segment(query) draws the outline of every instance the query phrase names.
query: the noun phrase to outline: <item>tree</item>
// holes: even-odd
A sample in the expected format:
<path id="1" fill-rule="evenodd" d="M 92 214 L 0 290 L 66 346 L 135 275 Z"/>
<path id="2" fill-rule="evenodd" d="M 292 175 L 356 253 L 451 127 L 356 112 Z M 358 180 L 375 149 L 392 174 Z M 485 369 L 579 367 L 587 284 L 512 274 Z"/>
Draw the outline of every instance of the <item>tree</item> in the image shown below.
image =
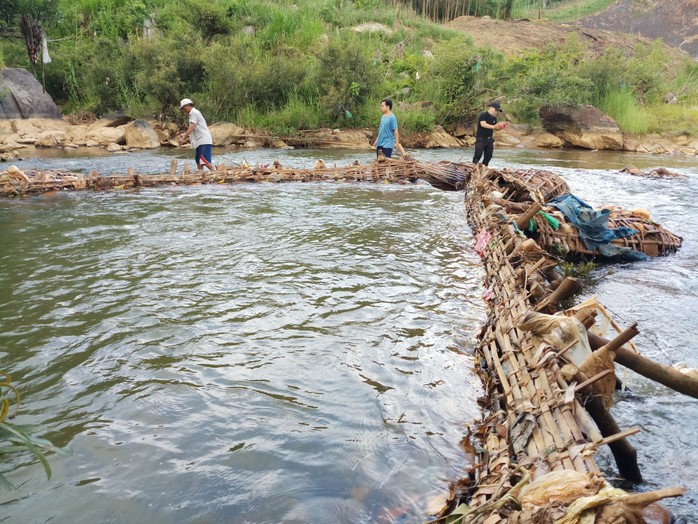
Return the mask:
<path id="1" fill-rule="evenodd" d="M 0 36 L 20 37 L 19 24 L 22 16 L 28 16 L 33 19 L 44 23 L 48 23 L 57 20 L 59 11 L 58 0 L 3 0 L 0 3 Z"/>
<path id="2" fill-rule="evenodd" d="M 42 55 L 46 39 L 41 20 L 49 22 L 56 19 L 58 15 L 58 0 L 4 0 L 0 5 L 0 37 L 7 37 L 24 38 L 30 62 L 36 77 L 36 64 L 41 63 L 42 83 L 45 91 L 44 62 Z"/>

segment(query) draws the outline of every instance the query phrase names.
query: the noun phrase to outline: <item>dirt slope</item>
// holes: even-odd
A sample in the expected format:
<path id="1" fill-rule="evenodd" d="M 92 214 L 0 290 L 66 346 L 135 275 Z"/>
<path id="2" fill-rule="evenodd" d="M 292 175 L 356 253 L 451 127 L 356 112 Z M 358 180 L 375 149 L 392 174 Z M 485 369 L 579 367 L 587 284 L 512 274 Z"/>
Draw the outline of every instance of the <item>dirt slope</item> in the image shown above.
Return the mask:
<path id="1" fill-rule="evenodd" d="M 601 54 L 606 47 L 617 47 L 631 51 L 640 42 L 651 41 L 641 36 L 614 32 L 602 29 L 589 28 L 540 20 L 497 20 L 486 17 L 475 17 L 463 16 L 452 21 L 445 26 L 466 33 L 472 37 L 476 46 L 490 46 L 505 55 L 522 54 L 532 49 L 539 49 L 549 44 L 561 45 L 572 35 L 577 35 L 578 39 L 587 44 L 592 53 Z M 667 51 L 678 59 L 687 55 L 674 47 L 667 46 Z"/>
<path id="2" fill-rule="evenodd" d="M 639 35 L 652 39 L 662 39 L 665 43 L 676 47 L 685 51 L 694 58 L 698 58 L 698 0 L 618 0 L 603 12 L 580 19 L 575 25 L 583 28 L 602 29 Z"/>

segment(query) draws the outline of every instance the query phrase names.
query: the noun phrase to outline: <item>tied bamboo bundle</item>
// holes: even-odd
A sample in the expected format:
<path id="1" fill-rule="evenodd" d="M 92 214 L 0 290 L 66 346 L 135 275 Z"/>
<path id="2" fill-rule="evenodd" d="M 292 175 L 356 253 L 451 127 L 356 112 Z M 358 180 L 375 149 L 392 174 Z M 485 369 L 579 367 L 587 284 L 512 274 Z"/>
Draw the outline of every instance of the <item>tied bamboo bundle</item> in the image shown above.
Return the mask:
<path id="1" fill-rule="evenodd" d="M 20 177 L 12 172 L 4 174 L 0 181 L 0 196 L 37 193 L 60 189 L 125 189 L 137 187 L 151 187 L 187 184 L 266 182 L 272 183 L 289 182 L 312 182 L 317 181 L 386 183 L 405 184 L 422 180 L 442 190 L 454 191 L 462 190 L 469 175 L 463 168 L 447 163 L 442 164 L 416 162 L 411 160 L 393 160 L 384 158 L 368 164 L 355 163 L 347 166 L 328 166 L 323 162 L 317 162 L 314 168 L 286 168 L 277 161 L 271 164 L 252 166 L 233 166 L 219 165 L 214 172 L 206 171 L 192 172 L 187 164 L 179 174 L 175 160 L 168 173 L 146 175 L 129 168 L 127 175 L 112 175 L 100 176 L 96 171 L 87 177 L 81 174 L 56 171 L 28 172 Z"/>
<path id="2" fill-rule="evenodd" d="M 5 173 L 0 173 L 0 196 L 8 196 L 62 190 L 76 190 L 88 188 L 88 181 L 85 176 L 79 173 L 60 171 L 21 171 L 15 166 L 10 166 Z"/>

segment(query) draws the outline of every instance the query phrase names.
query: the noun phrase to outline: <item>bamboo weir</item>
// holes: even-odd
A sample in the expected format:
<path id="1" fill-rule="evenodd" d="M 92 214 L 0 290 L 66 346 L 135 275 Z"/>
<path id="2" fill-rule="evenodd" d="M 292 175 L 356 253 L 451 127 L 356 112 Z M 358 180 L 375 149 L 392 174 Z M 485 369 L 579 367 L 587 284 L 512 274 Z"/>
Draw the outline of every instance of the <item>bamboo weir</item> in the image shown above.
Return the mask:
<path id="1" fill-rule="evenodd" d="M 644 210 L 593 209 L 572 195 L 566 181 L 552 173 L 538 170 L 494 170 L 482 165 L 380 159 L 370 164 L 330 167 L 318 162 L 312 169 L 290 169 L 276 162 L 266 166 L 217 166 L 216 172 L 179 171 L 175 160 L 167 174 L 143 175 L 131 170 L 125 176 L 52 172 L 23 172 L 13 166 L 0 174 L 0 196 L 18 196 L 60 190 L 102 190 L 210 183 L 335 181 L 340 182 L 406 183 L 423 180 L 442 190 L 465 190 L 465 208 L 485 270 L 484 295 L 487 317 L 479 338 L 476 368 L 484 387 L 483 418 L 471 427 L 462 444 L 473 465 L 464 477 L 451 485 L 451 495 L 434 522 L 505 523 L 554 523 L 569 524 L 593 522 L 632 523 L 649 522 L 664 510 L 656 501 L 684 494 L 683 487 L 669 487 L 646 493 L 629 493 L 611 486 L 595 460 L 597 449 L 609 445 L 621 477 L 637 483 L 643 478 L 630 437 L 641 429 L 619 427 L 610 412 L 616 381 L 614 361 L 693 398 L 698 398 L 698 376 L 656 363 L 640 355 L 630 340 L 639 332 L 636 323 L 622 330 L 594 297 L 572 306 L 573 297 L 581 290 L 581 282 L 562 271 L 564 261 L 638 259 L 672 254 L 680 248 L 682 239 L 651 220 Z"/>

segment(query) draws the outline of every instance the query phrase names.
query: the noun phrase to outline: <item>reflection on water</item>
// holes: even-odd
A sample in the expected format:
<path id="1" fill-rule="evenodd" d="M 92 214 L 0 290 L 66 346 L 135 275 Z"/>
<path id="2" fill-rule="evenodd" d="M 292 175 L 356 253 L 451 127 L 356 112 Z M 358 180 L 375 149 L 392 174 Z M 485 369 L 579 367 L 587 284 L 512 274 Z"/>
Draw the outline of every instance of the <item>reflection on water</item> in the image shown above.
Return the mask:
<path id="1" fill-rule="evenodd" d="M 183 187 L 121 192 L 82 192 L 0 201 L 0 329 L 3 366 L 21 386 L 24 402 L 21 420 L 51 426 L 53 439 L 74 449 L 72 458 L 52 457 L 54 477 L 47 483 L 38 467 L 23 467 L 11 475 L 19 490 L 1 495 L 9 522 L 79 521 L 84 522 L 422 522 L 429 502 L 463 471 L 458 445 L 465 423 L 477 416 L 478 380 L 471 374 L 470 352 L 482 319 L 481 274 L 463 212 L 462 195 L 437 191 L 427 186 L 397 187 L 330 183 Z M 665 258 L 598 269 L 602 278 L 593 290 L 623 326 L 639 322 L 638 347 L 643 354 L 665 363 L 681 361 L 698 368 L 693 346 L 698 285 L 698 192 L 695 159 L 610 152 L 496 150 L 492 167 L 545 168 L 564 176 L 575 194 L 594 205 L 606 203 L 649 210 L 653 218 L 684 238 L 680 253 Z M 698 513 L 698 483 L 693 472 L 698 456 L 698 403 L 629 372 L 624 378 L 631 390 L 612 410 L 622 428 L 640 425 L 644 430 L 633 438 L 646 482 L 640 490 L 683 484 L 688 495 L 666 502 L 676 514 L 691 518 Z M 191 163 L 189 152 L 168 151 L 89 158 L 45 158 L 23 161 L 19 166 L 122 173 L 131 165 L 145 173 L 165 172 L 174 156 Z M 308 167 L 318 158 L 341 165 L 372 160 L 373 152 L 264 150 L 216 153 L 226 163 L 266 163 L 278 158 L 284 165 Z M 687 180 L 656 180 L 617 173 L 629 163 L 641 168 L 668 167 L 687 175 Z M 472 150 L 414 151 L 419 160 L 468 160 Z M 613 460 L 604 450 L 599 459 L 609 475 L 615 475 Z"/>

